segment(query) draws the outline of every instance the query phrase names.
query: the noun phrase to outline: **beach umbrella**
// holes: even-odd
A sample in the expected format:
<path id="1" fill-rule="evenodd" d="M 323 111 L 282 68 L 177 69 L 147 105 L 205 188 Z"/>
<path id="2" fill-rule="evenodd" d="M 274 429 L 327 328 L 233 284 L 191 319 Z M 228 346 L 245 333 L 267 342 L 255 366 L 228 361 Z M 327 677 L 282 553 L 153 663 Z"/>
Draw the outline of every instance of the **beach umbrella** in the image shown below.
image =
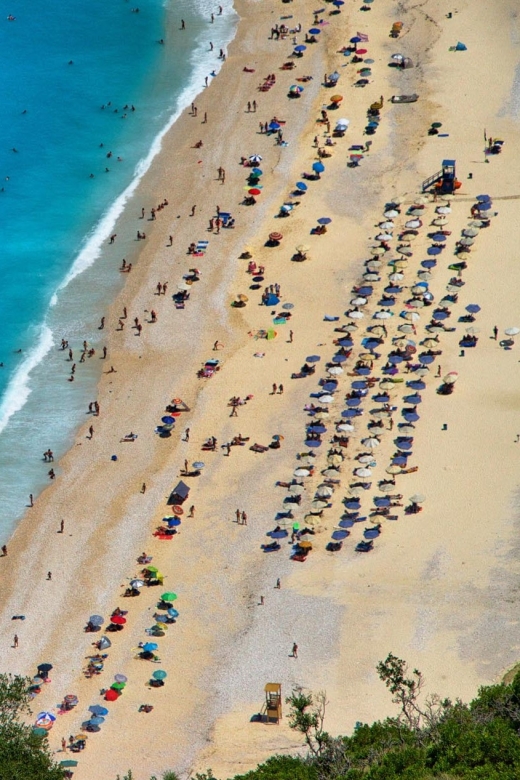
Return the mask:
<path id="1" fill-rule="evenodd" d="M 116 625 L 123 625 L 127 623 L 126 618 L 120 615 L 112 615 L 110 619 L 111 623 L 115 624 Z"/>
<path id="2" fill-rule="evenodd" d="M 364 274 L 363 273 L 363 277 L 366 281 L 373 282 L 381 280 L 377 273 L 369 272 Z"/>
<path id="3" fill-rule="evenodd" d="M 308 476 L 310 475 L 310 471 L 306 469 L 301 468 L 297 468 L 293 473 L 295 477 L 303 477 Z"/>
<path id="4" fill-rule="evenodd" d="M 416 207 L 415 208 L 411 208 L 408 212 L 410 216 L 419 217 L 424 215 L 424 210 L 425 209 Z M 407 222 L 406 224 L 407 228 L 409 226 Z"/>
<path id="5" fill-rule="evenodd" d="M 474 242 L 474 238 L 464 237 L 459 240 L 459 244 L 465 247 L 473 246 Z"/>
<path id="6" fill-rule="evenodd" d="M 397 253 L 398 252 L 406 257 L 412 257 L 413 253 L 411 249 L 405 245 L 401 245 L 396 248 Z M 401 261 L 396 261 L 399 262 Z"/>
<path id="7" fill-rule="evenodd" d="M 111 688 L 109 688 L 106 692 L 104 696 L 105 700 L 110 701 L 116 701 L 119 697 L 120 693 L 115 689 Z"/>
<path id="8" fill-rule="evenodd" d="M 260 169 L 256 167 L 254 167 L 251 171 L 251 175 L 258 177 L 262 175 L 263 175 L 263 171 Z"/>
<path id="9" fill-rule="evenodd" d="M 520 328 L 515 327 L 511 327 L 504 330 L 505 334 L 512 337 L 518 335 L 520 332 Z"/>
<path id="10" fill-rule="evenodd" d="M 395 488 L 395 482 L 384 482 L 379 485 L 379 490 L 384 493 L 388 493 L 393 491 Z"/>
<path id="11" fill-rule="evenodd" d="M 109 687 L 113 690 L 118 691 L 122 691 L 126 687 L 126 683 L 124 682 L 115 682 Z"/>
<path id="12" fill-rule="evenodd" d="M 413 326 L 409 324 L 405 323 L 403 324 L 398 326 L 397 330 L 403 333 L 413 333 Z"/>
<path id="13" fill-rule="evenodd" d="M 280 242 L 283 238 L 283 234 L 282 234 L 278 232 L 273 232 L 269 234 L 269 240 L 273 242 Z"/>
<path id="14" fill-rule="evenodd" d="M 170 607 L 167 611 L 167 613 L 170 617 L 175 618 L 176 618 L 179 616 L 179 612 L 175 609 L 172 607 Z"/>
<path id="15" fill-rule="evenodd" d="M 473 227 L 474 228 L 467 228 L 463 230 L 463 236 L 468 237 L 476 237 L 479 233 L 478 229 Z"/>
<path id="16" fill-rule="evenodd" d="M 415 298 L 408 301 L 407 305 L 413 308 L 421 308 L 425 305 L 423 300 Z"/>
<path id="17" fill-rule="evenodd" d="M 413 322 L 416 322 L 420 320 L 420 314 L 416 312 L 406 312 L 404 315 L 405 318 Z"/>
<path id="18" fill-rule="evenodd" d="M 417 275 L 422 281 L 427 281 L 431 280 L 433 275 L 430 271 L 424 270 L 419 272 Z"/>
<path id="19" fill-rule="evenodd" d="M 338 94 L 337 95 L 333 95 L 330 100 L 331 100 L 331 103 L 339 103 L 343 100 L 343 96 Z"/>
<path id="20" fill-rule="evenodd" d="M 304 45 L 301 44 L 294 47 L 294 51 L 299 53 L 305 51 L 307 47 Z"/>
<path id="21" fill-rule="evenodd" d="M 379 227 L 383 229 L 384 230 L 390 230 L 394 228 L 394 222 L 390 220 L 387 220 L 379 223 Z"/>
<path id="22" fill-rule="evenodd" d="M 383 264 L 381 260 L 375 259 L 371 259 L 366 262 L 366 267 L 370 269 L 371 270 L 377 270 L 381 268 Z"/>
<path id="23" fill-rule="evenodd" d="M 105 722 L 105 718 L 101 716 L 94 716 L 90 718 L 90 724 L 97 726 L 101 725 Z"/>
<path id="24" fill-rule="evenodd" d="M 318 225 L 319 224 L 322 225 L 326 225 L 332 222 L 331 218 L 327 217 L 322 217 L 317 220 Z"/>
<path id="25" fill-rule="evenodd" d="M 303 254 L 308 253 L 306 252 L 310 251 L 309 247 L 306 245 L 301 244 L 297 246 L 296 247 L 296 251 Z"/>
<path id="26" fill-rule="evenodd" d="M 305 489 L 302 485 L 296 484 L 292 484 L 288 489 L 289 492 L 293 495 L 299 495 L 303 494 Z"/>
<path id="27" fill-rule="evenodd" d="M 376 240 L 381 241 L 389 241 L 393 239 L 393 237 L 391 234 L 382 232 L 377 235 L 376 236 Z"/>
<path id="28" fill-rule="evenodd" d="M 321 33 L 321 30 L 318 28 L 312 28 L 307 32 L 312 35 L 316 35 Z"/>
<path id="29" fill-rule="evenodd" d="M 330 498 L 333 494 L 333 488 L 330 487 L 326 485 L 320 485 L 317 489 L 315 495 L 319 498 Z"/>
<path id="30" fill-rule="evenodd" d="M 470 304 L 465 307 L 468 312 L 472 314 L 477 313 L 481 310 L 481 307 L 477 304 Z"/>
<path id="31" fill-rule="evenodd" d="M 261 190 L 257 187 L 253 188 L 248 189 L 248 193 L 253 196 L 257 196 L 261 194 Z"/>
<path id="32" fill-rule="evenodd" d="M 249 157 L 249 161 L 255 163 L 253 164 L 257 164 L 263 160 L 262 156 L 257 154 L 254 154 Z"/>
<path id="33" fill-rule="evenodd" d="M 341 423 L 337 425 L 337 430 L 343 432 L 352 432 L 356 429 L 353 425 L 346 423 Z"/>
<path id="34" fill-rule="evenodd" d="M 303 192 L 304 192 L 308 189 L 307 185 L 303 182 L 297 182 L 295 186 L 296 186 L 297 189 Z"/>
<path id="35" fill-rule="evenodd" d="M 362 297 L 358 296 L 358 297 L 351 299 L 350 303 L 353 305 L 358 306 L 362 306 L 367 304 L 368 300 L 367 298 Z"/>
<path id="36" fill-rule="evenodd" d="M 99 626 L 103 624 L 104 623 L 104 619 L 102 616 L 98 615 L 93 615 L 89 618 L 88 622 L 93 625 L 95 626 Z"/>
<path id="37" fill-rule="evenodd" d="M 333 367 L 327 368 L 328 373 L 334 376 L 344 373 L 344 370 L 339 366 L 331 366 Z"/>
<path id="38" fill-rule="evenodd" d="M 130 581 L 130 587 L 137 590 L 138 589 L 144 586 L 144 580 L 134 579 Z"/>
<path id="39" fill-rule="evenodd" d="M 443 216 L 439 216 L 432 220 L 432 224 L 436 226 L 442 226 L 447 225 L 448 221 L 447 217 Z"/>
<path id="40" fill-rule="evenodd" d="M 75 767 L 78 765 L 78 761 L 71 759 L 66 759 L 61 761 L 60 760 L 59 766 L 64 768 L 68 768 Z"/>
<path id="41" fill-rule="evenodd" d="M 372 471 L 367 468 L 363 467 L 354 470 L 354 474 L 357 476 L 364 478 L 368 478 L 372 475 Z"/>
<path id="42" fill-rule="evenodd" d="M 93 715 L 102 716 L 106 716 L 109 712 L 110 711 L 106 708 L 99 705 L 91 705 L 88 709 L 88 711 L 92 713 Z"/>
<path id="43" fill-rule="evenodd" d="M 325 476 L 332 479 L 338 477 L 340 473 L 339 469 L 333 468 L 327 468 L 321 473 Z"/>
<path id="44" fill-rule="evenodd" d="M 315 162 L 312 166 L 313 171 L 317 173 L 321 173 L 325 171 L 325 167 L 323 163 L 319 162 Z"/>
<path id="45" fill-rule="evenodd" d="M 426 500 L 426 496 L 422 494 L 414 494 L 409 500 L 413 503 L 418 504 L 422 503 Z"/>
<path id="46" fill-rule="evenodd" d="M 362 444 L 366 447 L 370 449 L 374 449 L 378 447 L 380 445 L 380 441 L 376 438 L 374 437 L 370 437 L 362 440 Z"/>
<path id="47" fill-rule="evenodd" d="M 333 396 L 328 394 L 326 395 L 320 396 L 319 399 L 320 403 L 331 404 L 334 400 Z"/>
<path id="48" fill-rule="evenodd" d="M 405 225 L 406 228 L 418 228 L 422 226 L 422 221 L 418 219 L 413 219 L 406 222 Z"/>
<path id="49" fill-rule="evenodd" d="M 436 209 L 437 214 L 446 215 L 451 213 L 451 207 L 447 206 L 438 206 Z"/>
<path id="50" fill-rule="evenodd" d="M 399 272 L 394 272 L 396 273 L 391 273 L 388 278 L 390 282 L 398 282 L 403 280 L 405 275 Z"/>
<path id="51" fill-rule="evenodd" d="M 384 216 L 391 219 L 395 218 L 399 216 L 399 212 L 394 209 L 390 209 L 384 212 Z"/>
<path id="52" fill-rule="evenodd" d="M 311 502 L 311 509 L 317 510 L 321 510 L 328 507 L 328 505 L 327 501 L 321 500 L 315 500 Z"/>
<path id="53" fill-rule="evenodd" d="M 321 420 L 326 419 L 330 417 L 330 413 L 325 410 L 323 410 L 319 412 L 315 412 L 314 419 Z"/>
<path id="54" fill-rule="evenodd" d="M 478 205 L 479 211 L 487 211 L 492 208 L 492 203 L 490 202 L 487 202 L 483 203 L 479 203 Z"/>
<path id="55" fill-rule="evenodd" d="M 178 598 L 176 593 L 171 592 L 167 592 L 161 595 L 161 600 L 165 602 L 172 602 L 176 600 Z"/>
<path id="56" fill-rule="evenodd" d="M 392 313 L 388 311 L 383 310 L 379 311 L 378 311 L 374 314 L 374 318 L 379 319 L 387 319 L 391 317 Z"/>
<path id="57" fill-rule="evenodd" d="M 383 247 L 379 246 L 375 246 L 370 249 L 371 254 L 375 256 L 380 256 L 384 255 L 386 250 Z"/>
<path id="58" fill-rule="evenodd" d="M 446 384 L 455 384 L 458 378 L 458 373 L 456 372 L 449 372 L 443 379 L 442 381 Z"/>
<path id="59" fill-rule="evenodd" d="M 156 680 L 164 680 L 167 676 L 167 672 L 163 670 L 157 670 L 153 672 L 152 677 Z"/>
<path id="60" fill-rule="evenodd" d="M 149 643 L 145 643 L 142 647 L 142 650 L 146 652 L 152 652 L 158 649 L 158 644 L 151 642 L 147 642 Z"/>
<path id="61" fill-rule="evenodd" d="M 333 454 L 328 456 L 327 461 L 329 464 L 334 465 L 338 465 L 342 463 L 343 461 L 343 456 L 336 453 Z"/>

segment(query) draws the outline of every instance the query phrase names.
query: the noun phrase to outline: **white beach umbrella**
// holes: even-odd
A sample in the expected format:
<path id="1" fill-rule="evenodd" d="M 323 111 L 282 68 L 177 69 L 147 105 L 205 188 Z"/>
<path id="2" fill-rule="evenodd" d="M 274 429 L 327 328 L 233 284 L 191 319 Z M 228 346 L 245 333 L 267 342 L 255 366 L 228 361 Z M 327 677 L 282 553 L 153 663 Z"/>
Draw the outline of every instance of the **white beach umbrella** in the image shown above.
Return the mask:
<path id="1" fill-rule="evenodd" d="M 448 221 L 447 217 L 443 216 L 440 216 L 432 220 L 432 224 L 436 226 L 442 226 L 447 225 Z"/>
<path id="2" fill-rule="evenodd" d="M 341 423 L 337 426 L 336 430 L 338 431 L 347 433 L 354 432 L 355 429 L 354 426 L 350 425 L 347 423 Z"/>
<path id="3" fill-rule="evenodd" d="M 369 469 L 364 467 L 363 468 L 359 468 L 354 470 L 354 474 L 359 477 L 363 478 L 367 478 L 371 476 L 373 472 Z"/>
<path id="4" fill-rule="evenodd" d="M 389 379 L 385 379 L 379 382 L 379 388 L 385 391 L 392 390 L 396 389 L 396 383 Z"/>
<path id="5" fill-rule="evenodd" d="M 417 312 L 405 312 L 404 317 L 408 320 L 412 322 L 416 322 L 420 320 L 420 314 Z"/>
<path id="6" fill-rule="evenodd" d="M 514 327 L 510 327 L 504 330 L 505 334 L 509 336 L 515 336 L 519 334 L 520 332 L 520 328 Z"/>
<path id="7" fill-rule="evenodd" d="M 368 300 L 367 298 L 362 297 L 358 296 L 358 297 L 351 299 L 350 304 L 356 306 L 363 306 L 367 304 Z"/>
<path id="8" fill-rule="evenodd" d="M 292 485 L 288 488 L 288 489 L 291 494 L 296 495 L 302 495 L 305 491 L 305 490 L 304 486 L 296 484 Z"/>
<path id="9" fill-rule="evenodd" d="M 372 282 L 376 282 L 380 280 L 380 278 L 378 274 L 373 272 L 363 273 L 363 279 L 366 281 Z"/>
<path id="10" fill-rule="evenodd" d="M 395 218 L 399 216 L 399 211 L 398 211 L 394 209 L 390 209 L 384 212 L 384 216 L 389 219 L 391 219 Z"/>
<path id="11" fill-rule="evenodd" d="M 369 454 L 365 454 L 358 456 L 356 459 L 361 463 L 372 468 L 377 466 L 377 464 L 373 457 L 373 455 Z"/>
<path id="12" fill-rule="evenodd" d="M 421 308 L 425 305 L 423 299 L 413 298 L 408 303 L 408 305 L 414 308 Z"/>
<path id="13" fill-rule="evenodd" d="M 342 463 L 344 459 L 342 455 L 338 453 L 334 453 L 334 454 L 328 456 L 327 459 L 327 463 L 331 464 L 332 465 L 338 465 Z"/>
<path id="14" fill-rule="evenodd" d="M 406 424 L 408 425 L 402 425 L 399 429 L 399 434 L 410 435 L 414 435 L 416 431 L 415 427 L 410 424 Z"/>
<path id="15" fill-rule="evenodd" d="M 422 377 L 420 378 L 427 376 L 429 373 L 429 368 L 426 366 L 423 367 L 414 371 L 414 375 L 417 376 Z"/>
<path id="16" fill-rule="evenodd" d="M 389 281 L 394 282 L 398 282 L 403 280 L 404 278 L 404 274 L 397 272 L 393 273 L 391 273 L 388 278 L 389 278 Z"/>
<path id="17" fill-rule="evenodd" d="M 385 469 L 386 473 L 394 475 L 401 473 L 402 470 L 400 466 L 393 464 L 392 464 Z"/>
<path id="18" fill-rule="evenodd" d="M 384 230 L 392 230 L 394 227 L 394 222 L 390 220 L 380 222 L 378 226 Z"/>
<path id="19" fill-rule="evenodd" d="M 426 500 L 426 496 L 422 494 L 414 494 L 409 500 L 413 503 L 419 504 L 424 502 Z"/>
<path id="20" fill-rule="evenodd" d="M 438 206 L 436 209 L 437 214 L 446 215 L 451 213 L 451 207 L 447 206 Z"/>
<path id="21" fill-rule="evenodd" d="M 331 404 L 334 400 L 334 399 L 332 395 L 327 394 L 319 397 L 319 398 L 320 403 Z"/>
<path id="22" fill-rule="evenodd" d="M 376 240 L 381 241 L 389 241 L 393 240 L 393 236 L 389 233 L 381 233 L 376 236 Z"/>
<path id="23" fill-rule="evenodd" d="M 370 248 L 370 253 L 375 256 L 380 256 L 384 254 L 386 250 L 382 247 L 378 246 Z"/>
<path id="24" fill-rule="evenodd" d="M 433 275 L 431 272 L 427 271 L 420 271 L 417 275 L 420 280 L 423 281 L 428 281 L 432 279 Z"/>
<path id="25" fill-rule="evenodd" d="M 325 485 L 323 485 L 317 488 L 315 495 L 319 498 L 330 498 L 333 494 L 333 488 L 330 488 L 332 487 Z"/>
<path id="26" fill-rule="evenodd" d="M 327 368 L 327 370 L 329 374 L 334 376 L 339 375 L 344 373 L 344 370 L 339 366 L 332 366 L 334 367 Z"/>
<path id="27" fill-rule="evenodd" d="M 316 500 L 311 502 L 311 509 L 316 510 L 320 510 L 326 508 L 327 508 L 328 504 L 326 501 L 320 500 Z"/>
<path id="28" fill-rule="evenodd" d="M 422 221 L 419 219 L 411 219 L 413 220 L 409 220 L 405 223 L 405 227 L 408 228 L 414 229 L 418 228 L 422 226 Z"/>
<path id="29" fill-rule="evenodd" d="M 322 473 L 325 477 L 332 479 L 336 478 L 340 475 L 340 471 L 337 469 L 331 468 L 327 468 L 329 469 L 325 469 Z"/>
<path id="30" fill-rule="evenodd" d="M 377 270 L 381 268 L 383 264 L 381 260 L 372 259 L 366 262 L 366 267 L 370 269 L 374 269 Z"/>
<path id="31" fill-rule="evenodd" d="M 371 416 L 376 419 L 380 420 L 385 419 L 391 417 L 391 412 L 387 410 L 381 409 L 379 409 L 372 412 L 371 411 Z"/>
<path id="32" fill-rule="evenodd" d="M 297 468 L 293 473 L 295 477 L 306 477 L 310 475 L 310 471 L 306 469 L 302 468 Z"/>
<path id="33" fill-rule="evenodd" d="M 379 311 L 378 311 L 374 314 L 374 318 L 379 319 L 387 319 L 391 317 L 393 313 L 383 310 Z"/>
<path id="34" fill-rule="evenodd" d="M 409 324 L 404 323 L 404 324 L 398 326 L 397 330 L 403 333 L 413 333 L 413 326 Z"/>
<path id="35" fill-rule="evenodd" d="M 471 237 L 473 238 L 479 235 L 479 230 L 475 228 L 467 228 L 463 230 L 463 235 L 467 237 Z"/>
<path id="36" fill-rule="evenodd" d="M 380 440 L 375 437 L 368 437 L 370 438 L 363 439 L 362 442 L 363 446 L 364 446 L 370 449 L 374 449 L 380 446 Z"/>
<path id="37" fill-rule="evenodd" d="M 410 257 L 414 256 L 412 251 L 408 246 L 404 245 L 401 245 L 397 247 L 396 251 L 406 257 Z"/>
<path id="38" fill-rule="evenodd" d="M 347 316 L 353 319 L 360 319 L 364 317 L 364 313 L 360 311 L 356 310 L 351 310 L 346 312 L 346 316 Z"/>
<path id="39" fill-rule="evenodd" d="M 384 493 L 388 493 L 392 492 L 395 488 L 395 482 L 384 482 L 379 485 L 379 490 Z"/>
<path id="40" fill-rule="evenodd" d="M 347 497 L 351 498 L 353 497 L 355 498 L 360 496 L 364 494 L 365 492 L 364 488 L 360 486 L 350 486 L 348 492 L 349 496 Z"/>
<path id="41" fill-rule="evenodd" d="M 468 237 L 464 237 L 459 240 L 459 244 L 465 247 L 469 247 L 474 245 L 475 242 L 473 238 Z"/>

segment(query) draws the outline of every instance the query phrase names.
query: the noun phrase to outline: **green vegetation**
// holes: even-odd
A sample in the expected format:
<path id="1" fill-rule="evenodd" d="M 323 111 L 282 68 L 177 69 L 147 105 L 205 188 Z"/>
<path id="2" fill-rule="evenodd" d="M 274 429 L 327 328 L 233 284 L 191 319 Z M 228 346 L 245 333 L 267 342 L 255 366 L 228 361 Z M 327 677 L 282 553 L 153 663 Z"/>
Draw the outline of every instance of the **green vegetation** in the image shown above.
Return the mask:
<path id="1" fill-rule="evenodd" d="M 0 780 L 63 780 L 63 771 L 53 760 L 48 748 L 46 738 L 35 735 L 31 726 L 24 723 L 23 716 L 30 713 L 28 691 L 30 680 L 22 677 L 0 674 Z"/>
<path id="2" fill-rule="evenodd" d="M 297 686 L 286 700 L 289 707 L 289 725 L 300 735 L 307 750 L 306 755 L 298 756 L 276 755 L 246 774 L 236 776 L 233 780 L 518 780 L 520 776 L 520 668 L 501 684 L 481 688 L 476 698 L 468 704 L 431 695 L 423 696 L 424 678 L 417 669 L 410 671 L 405 661 L 390 654 L 377 668 L 379 676 L 391 694 L 393 703 L 398 706 L 398 716 L 370 724 L 357 723 L 352 736 L 333 737 L 324 730 L 327 701 L 324 692 L 312 693 Z M 194 776 L 193 780 L 217 780 L 209 770 Z"/>

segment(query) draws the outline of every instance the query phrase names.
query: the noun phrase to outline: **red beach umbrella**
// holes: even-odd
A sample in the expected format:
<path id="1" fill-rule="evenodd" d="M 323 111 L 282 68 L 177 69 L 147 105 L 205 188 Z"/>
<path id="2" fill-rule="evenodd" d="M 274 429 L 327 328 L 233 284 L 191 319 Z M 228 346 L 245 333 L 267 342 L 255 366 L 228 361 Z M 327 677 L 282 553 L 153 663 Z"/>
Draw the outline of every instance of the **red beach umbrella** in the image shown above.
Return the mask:
<path id="1" fill-rule="evenodd" d="M 111 622 L 114 624 L 119 625 L 123 625 L 127 623 L 126 618 L 120 615 L 115 615 L 111 617 Z"/>
<path id="2" fill-rule="evenodd" d="M 278 242 L 282 240 L 283 239 L 283 235 L 281 233 L 277 232 L 273 232 L 269 234 L 269 240 L 271 241 Z"/>
<path id="3" fill-rule="evenodd" d="M 114 701 L 118 699 L 120 694 L 119 693 L 119 692 L 111 688 L 105 692 L 105 696 L 104 697 L 106 701 Z"/>
<path id="4" fill-rule="evenodd" d="M 257 196 L 261 194 L 261 190 L 257 188 L 251 188 L 253 189 L 249 189 L 248 192 L 250 195 Z"/>
<path id="5" fill-rule="evenodd" d="M 366 54 L 368 50 L 364 49 L 357 49 L 355 53 L 359 56 L 362 55 Z"/>

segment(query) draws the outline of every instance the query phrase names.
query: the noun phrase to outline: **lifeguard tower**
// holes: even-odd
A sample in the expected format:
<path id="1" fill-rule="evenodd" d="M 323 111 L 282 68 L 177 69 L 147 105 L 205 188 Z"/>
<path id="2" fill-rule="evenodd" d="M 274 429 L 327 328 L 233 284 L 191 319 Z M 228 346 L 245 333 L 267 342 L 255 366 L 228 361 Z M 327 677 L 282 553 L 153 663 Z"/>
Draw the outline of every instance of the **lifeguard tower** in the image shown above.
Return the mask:
<path id="1" fill-rule="evenodd" d="M 452 159 L 446 159 L 442 161 L 442 169 L 422 182 L 422 191 L 426 192 L 430 187 L 434 186 L 436 191 L 440 194 L 452 194 L 461 187 L 461 183 L 456 179 L 456 161 Z"/>
<path id="2" fill-rule="evenodd" d="M 263 721 L 267 723 L 275 723 L 278 725 L 280 720 L 282 717 L 282 703 L 281 684 L 277 683 L 267 683 L 264 688 L 266 698 L 262 715 Z"/>

